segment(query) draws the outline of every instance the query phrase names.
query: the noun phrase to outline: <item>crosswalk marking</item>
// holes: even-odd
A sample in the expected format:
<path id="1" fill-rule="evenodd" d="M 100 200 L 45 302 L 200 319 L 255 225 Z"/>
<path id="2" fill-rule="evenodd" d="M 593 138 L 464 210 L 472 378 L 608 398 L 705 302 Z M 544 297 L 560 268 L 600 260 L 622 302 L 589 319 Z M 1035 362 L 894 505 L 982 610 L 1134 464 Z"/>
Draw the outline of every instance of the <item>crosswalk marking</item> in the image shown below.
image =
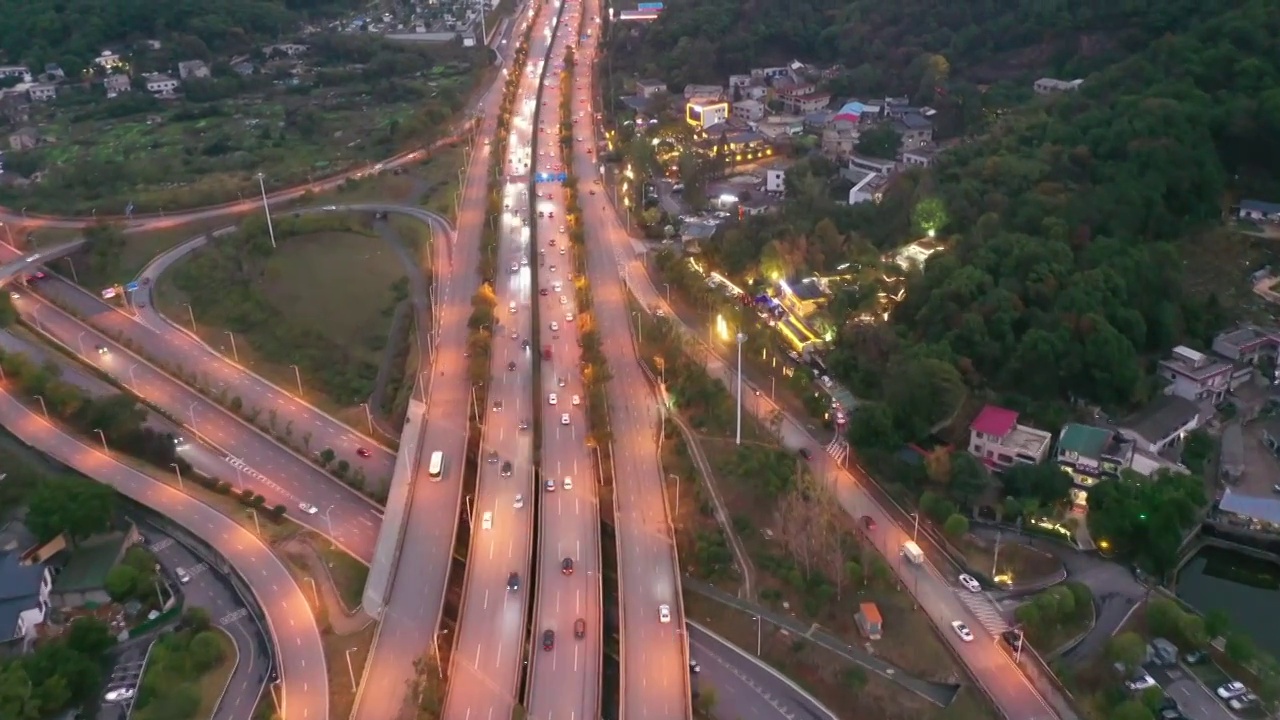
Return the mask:
<path id="1" fill-rule="evenodd" d="M 844 465 L 849 455 L 850 448 L 847 442 L 842 438 L 838 436 L 827 445 L 826 450 L 829 455 L 831 455 L 837 464 Z"/>
<path id="2" fill-rule="evenodd" d="M 997 635 L 1009 629 L 1009 625 L 990 600 L 982 593 L 973 593 L 962 590 L 956 590 L 957 594 L 962 602 L 978 620 L 992 635 Z"/>
<path id="3" fill-rule="evenodd" d="M 247 616 L 248 612 L 246 608 L 240 608 L 222 617 L 219 621 L 219 625 L 224 627 L 233 623 Z"/>

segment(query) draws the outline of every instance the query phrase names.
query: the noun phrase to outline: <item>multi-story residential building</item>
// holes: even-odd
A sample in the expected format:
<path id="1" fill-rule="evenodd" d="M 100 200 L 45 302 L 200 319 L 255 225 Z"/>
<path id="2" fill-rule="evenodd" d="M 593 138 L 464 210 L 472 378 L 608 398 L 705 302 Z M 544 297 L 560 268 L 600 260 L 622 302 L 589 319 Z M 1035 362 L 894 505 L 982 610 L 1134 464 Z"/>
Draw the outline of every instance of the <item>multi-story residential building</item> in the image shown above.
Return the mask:
<path id="1" fill-rule="evenodd" d="M 916 149 L 906 151 L 901 154 L 901 158 L 904 165 L 915 167 L 930 167 L 932 164 L 937 153 L 937 147 L 921 147 Z"/>
<path id="2" fill-rule="evenodd" d="M 683 95 L 687 101 L 698 98 L 706 102 L 712 102 L 725 101 L 727 98 L 724 87 L 714 85 L 709 85 L 689 84 L 684 88 Z"/>
<path id="3" fill-rule="evenodd" d="M 1164 392 L 1193 401 L 1206 400 L 1214 404 L 1220 403 L 1231 388 L 1233 366 L 1229 363 L 1209 356 L 1184 346 L 1178 346 L 1173 349 L 1170 357 L 1159 362 L 1157 371 L 1158 375 L 1170 383 Z"/>
<path id="4" fill-rule="evenodd" d="M 786 165 L 779 163 L 766 169 L 765 187 L 764 188 L 766 192 L 780 194 L 785 192 L 786 171 L 787 169 Z"/>
<path id="5" fill-rule="evenodd" d="M 191 60 L 178 63 L 179 75 L 181 80 L 204 78 L 211 78 L 211 73 L 209 68 L 206 63 L 200 60 Z"/>
<path id="6" fill-rule="evenodd" d="M 1187 434 L 1199 427 L 1202 423 L 1201 408 L 1193 401 L 1177 395 L 1164 395 L 1157 398 L 1122 423 L 1120 432 L 1135 443 L 1137 449 L 1154 454 L 1159 454 L 1181 442 Z"/>
<path id="7" fill-rule="evenodd" d="M 740 100 L 732 105 L 730 112 L 731 118 L 745 122 L 755 122 L 761 120 L 765 114 L 765 107 L 762 102 L 754 100 Z"/>
<path id="8" fill-rule="evenodd" d="M 1276 203 L 1253 199 L 1242 199 L 1236 211 L 1238 219 L 1242 220 L 1273 223 L 1280 222 L 1280 203 Z"/>
<path id="9" fill-rule="evenodd" d="M 1077 485 L 1088 488 L 1103 480 L 1119 478 L 1122 470 L 1130 466 L 1134 452 L 1134 443 L 1117 431 L 1105 428 L 1077 423 L 1067 423 L 1059 433 L 1054 460 L 1073 477 Z"/>
<path id="10" fill-rule="evenodd" d="M 28 88 L 28 92 L 30 99 L 34 102 L 45 102 L 54 100 L 57 96 L 57 89 L 55 85 L 47 83 L 33 83 Z"/>
<path id="11" fill-rule="evenodd" d="M 969 453 L 980 460 L 992 471 L 1001 471 L 1018 463 L 1033 464 L 1043 461 L 1047 456 L 1052 440 L 1051 434 L 1041 430 L 1017 424 L 1018 412 L 992 405 L 986 405 L 970 425 Z"/>
<path id="12" fill-rule="evenodd" d="M 1212 345 L 1213 351 L 1232 361 L 1256 365 L 1264 361 L 1275 363 L 1280 346 L 1280 330 L 1250 325 L 1245 325 L 1235 329 L 1221 333 L 1214 338 Z"/>
<path id="13" fill-rule="evenodd" d="M 932 143 L 933 123 L 922 115 L 915 113 L 906 113 L 892 122 L 894 129 L 901 135 L 903 151 L 916 149 Z"/>
<path id="14" fill-rule="evenodd" d="M 41 563 L 26 563 L 18 552 L 9 552 L 0 557 L 0 643 L 33 637 L 39 624 L 43 623 L 50 606 L 50 594 L 53 583 L 52 571 Z"/>
<path id="15" fill-rule="evenodd" d="M 641 79 L 636 81 L 636 91 L 639 96 L 643 98 L 648 99 L 660 94 L 667 92 L 667 87 L 665 82 L 655 79 Z"/>
<path id="16" fill-rule="evenodd" d="M 114 97 L 120 93 L 129 92 L 132 88 L 132 80 L 127 74 L 121 73 L 114 73 L 109 75 L 104 79 L 103 83 L 108 97 Z"/>
<path id="17" fill-rule="evenodd" d="M 144 76 L 147 91 L 157 95 L 172 95 L 177 89 L 179 85 L 178 81 L 167 75 L 159 73 L 149 74 Z"/>
<path id="18" fill-rule="evenodd" d="M 824 154 L 831 157 L 841 158 L 851 156 L 860 138 L 860 131 L 857 125 L 847 121 L 837 120 L 830 123 L 823 128 L 821 138 L 821 147 Z"/>
<path id="19" fill-rule="evenodd" d="M 23 65 L 17 65 L 15 66 L 0 66 L 0 78 L 6 79 L 11 78 L 16 78 L 24 82 L 29 82 L 33 79 L 28 67 Z"/>

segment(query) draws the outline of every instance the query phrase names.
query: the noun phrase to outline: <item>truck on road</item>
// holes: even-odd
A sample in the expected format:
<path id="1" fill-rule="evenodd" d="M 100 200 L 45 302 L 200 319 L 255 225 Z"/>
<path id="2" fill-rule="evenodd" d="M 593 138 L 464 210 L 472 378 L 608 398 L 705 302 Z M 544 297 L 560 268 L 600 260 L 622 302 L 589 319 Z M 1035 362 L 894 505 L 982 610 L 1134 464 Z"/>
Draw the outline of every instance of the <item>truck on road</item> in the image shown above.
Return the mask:
<path id="1" fill-rule="evenodd" d="M 902 548 L 902 553 L 908 560 L 914 564 L 921 564 L 924 560 L 924 554 L 920 547 L 913 541 L 908 540 L 903 543 Z"/>

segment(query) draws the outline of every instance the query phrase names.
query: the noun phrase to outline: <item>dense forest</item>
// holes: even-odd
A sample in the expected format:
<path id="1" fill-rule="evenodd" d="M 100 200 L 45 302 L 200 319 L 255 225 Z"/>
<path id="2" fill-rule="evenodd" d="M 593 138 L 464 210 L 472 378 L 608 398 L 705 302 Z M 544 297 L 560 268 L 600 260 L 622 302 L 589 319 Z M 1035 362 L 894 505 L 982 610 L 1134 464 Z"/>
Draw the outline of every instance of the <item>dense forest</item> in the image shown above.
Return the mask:
<path id="1" fill-rule="evenodd" d="M 940 234 L 952 247 L 906 278 L 906 295 L 887 325 L 843 324 L 829 365 L 861 397 L 886 402 L 874 411 L 854 415 L 865 443 L 893 446 L 950 413 L 936 397 L 954 396 L 957 383 L 1039 416 L 1047 425 L 1062 420 L 1063 399 L 1086 399 L 1123 413 L 1151 397 L 1153 361 L 1179 342 L 1204 348 L 1212 334 L 1236 319 L 1212 294 L 1186 294 L 1183 249 L 1219 224 L 1222 215 L 1240 195 L 1280 200 L 1280 17 L 1272 0 L 1254 0 L 1192 23 L 1181 33 L 1164 35 L 1130 56 L 1088 76 L 1081 92 L 1045 98 L 1003 114 L 938 159 L 935 168 L 898 177 L 880 205 L 844 206 L 832 200 L 836 167 L 819 157 L 802 159 L 787 175 L 788 199 L 781 214 L 732 228 L 705 252 L 732 272 L 758 275 L 780 269 L 791 276 L 832 270 L 842 261 L 874 266 L 877 254 L 920 235 L 922 207 L 944 218 Z M 890 379 L 905 367 L 928 368 L 929 377 L 915 377 L 935 398 L 889 398 Z M 840 323 L 875 297 L 857 287 L 838 293 L 831 313 Z M 1153 11 L 1154 27 L 1163 28 L 1167 14 Z M 1231 282 L 1244 283 L 1251 268 L 1243 267 Z"/>
<path id="2" fill-rule="evenodd" d="M 178 36 L 193 36 L 212 49 L 233 52 L 245 50 L 254 38 L 272 38 L 292 30 L 304 19 L 323 17 L 364 5 L 356 0 L 193 0 L 61 0 L 57 2 L 35 2 L 31 0 L 0 0 L 0 46 L 3 50 L 3 61 L 29 63 L 37 69 L 50 62 L 59 63 L 68 74 L 84 69 L 103 50 L 113 44 Z"/>
<path id="3" fill-rule="evenodd" d="M 693 82 L 723 82 L 728 74 L 745 72 L 750 68 L 794 60 L 819 63 L 840 63 L 851 71 L 851 92 L 914 94 L 925 79 L 927 91 L 938 78 L 927 78 L 927 55 L 942 55 L 956 76 L 976 85 L 1051 71 L 1074 77 L 1141 50 L 1152 40 L 1247 3 L 1237 0 L 1209 3 L 1192 0 L 1130 0 L 1084 3 L 1068 0 L 968 0 L 950 3 L 922 0 L 670 0 L 659 19 L 645 28 L 623 23 L 615 34 L 614 71 L 660 77 L 676 87 Z"/>

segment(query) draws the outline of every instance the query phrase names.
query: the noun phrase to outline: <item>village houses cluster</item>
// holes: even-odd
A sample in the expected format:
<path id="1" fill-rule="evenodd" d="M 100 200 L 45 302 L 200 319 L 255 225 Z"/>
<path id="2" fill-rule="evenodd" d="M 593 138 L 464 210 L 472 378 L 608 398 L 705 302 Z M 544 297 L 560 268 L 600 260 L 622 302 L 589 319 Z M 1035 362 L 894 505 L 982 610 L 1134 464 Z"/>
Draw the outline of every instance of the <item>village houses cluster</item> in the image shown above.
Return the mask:
<path id="1" fill-rule="evenodd" d="M 81 74 L 68 74 L 57 64 L 46 64 L 43 72 L 34 73 L 25 65 L 0 66 L 0 80 L 17 83 L 0 90 L 0 122 L 13 128 L 8 136 L 9 149 L 16 151 L 27 150 L 50 138 L 42 138 L 37 128 L 25 126 L 31 119 L 33 104 L 45 104 L 56 100 L 60 90 L 69 86 L 88 87 L 110 99 L 132 92 L 146 92 L 158 98 L 167 100 L 180 98 L 183 84 L 195 80 L 211 78 L 213 74 L 209 64 L 199 59 L 180 61 L 167 71 L 135 73 L 130 55 L 122 51 L 103 50 Z M 292 63 L 291 72 L 300 71 L 298 58 L 306 52 L 308 46 L 294 43 L 279 43 L 261 48 L 263 57 L 272 62 Z M 261 70 L 247 54 L 231 58 L 228 63 L 232 72 L 245 78 Z M 162 49 L 161 41 L 149 40 L 143 42 L 138 52 L 154 52 Z"/>
<path id="2" fill-rule="evenodd" d="M 767 161 L 759 188 L 765 195 L 739 208 L 742 215 L 766 212 L 772 207 L 768 197 L 780 198 L 785 190 L 787 161 L 780 158 L 801 137 L 815 138 L 822 153 L 839 164 L 841 175 L 852 184 L 847 203 L 879 202 L 888 183 L 898 173 L 910 167 L 929 167 L 945 147 L 934 142 L 934 108 L 912 105 L 906 96 L 848 100 L 837 105 L 830 93 L 820 89 L 821 82 L 841 75 L 843 67 L 817 68 L 795 60 L 784 66 L 758 68 L 728 77 L 727 85 L 687 85 L 676 99 L 682 103 L 686 121 L 693 127 L 699 150 L 729 159 L 733 165 Z M 856 152 L 861 136 L 869 130 L 888 124 L 901 138 L 901 148 L 895 159 L 868 157 Z M 642 116 L 670 89 L 660 80 L 638 79 L 633 95 L 622 100 Z M 1083 81 L 1063 81 L 1043 77 L 1032 86 L 1038 95 L 1075 91 Z"/>

